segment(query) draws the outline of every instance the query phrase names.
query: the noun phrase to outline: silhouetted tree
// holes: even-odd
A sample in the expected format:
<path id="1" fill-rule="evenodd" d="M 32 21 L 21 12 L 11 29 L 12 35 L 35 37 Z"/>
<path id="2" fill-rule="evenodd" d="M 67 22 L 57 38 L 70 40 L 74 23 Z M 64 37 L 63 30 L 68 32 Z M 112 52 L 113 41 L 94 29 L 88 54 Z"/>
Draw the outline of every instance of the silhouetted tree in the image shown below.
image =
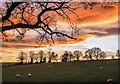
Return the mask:
<path id="1" fill-rule="evenodd" d="M 112 54 L 111 59 L 114 59 L 116 57 L 113 55 Z"/>
<path id="2" fill-rule="evenodd" d="M 30 64 L 33 64 L 34 56 L 34 54 L 35 56 L 34 51 L 31 51 L 29 52 L 30 56 L 30 60 L 31 60 Z"/>
<path id="3" fill-rule="evenodd" d="M 60 61 L 64 62 L 64 53 L 61 57 L 62 60 Z"/>
<path id="4" fill-rule="evenodd" d="M 90 58 L 92 61 L 93 50 L 91 49 L 87 49 L 89 50 L 85 51 L 85 57 L 87 57 L 88 58 L 89 56 L 89 60 Z"/>
<path id="5" fill-rule="evenodd" d="M 68 58 L 68 54 L 69 56 L 68 51 L 65 51 L 63 55 L 62 56 L 62 62 L 67 62 Z"/>
<path id="6" fill-rule="evenodd" d="M 83 55 L 83 59 L 87 59 L 88 60 L 89 59 L 89 55 L 86 53 L 84 57 Z"/>
<path id="7" fill-rule="evenodd" d="M 72 61 L 70 60 L 74 57 L 73 56 L 72 52 L 70 52 L 68 53 L 69 59 L 70 63 Z"/>
<path id="8" fill-rule="evenodd" d="M 58 54 L 55 55 L 55 59 L 58 63 L 57 56 L 58 58 Z"/>
<path id="9" fill-rule="evenodd" d="M 28 32 L 31 29 L 37 32 L 38 34 L 38 38 L 36 40 L 38 41 L 35 43 L 42 44 L 37 42 L 42 42 L 44 41 L 49 42 L 51 42 L 50 41 L 54 43 L 54 39 L 53 36 L 55 35 L 60 38 L 65 37 L 67 37 L 71 39 L 77 39 L 59 30 L 54 31 L 50 25 L 52 24 L 50 23 L 56 23 L 56 17 L 59 16 L 63 18 L 64 19 L 68 19 L 69 22 L 72 26 L 71 20 L 70 22 L 70 17 L 67 15 L 66 10 L 68 13 L 68 11 L 74 14 L 78 17 L 78 20 L 80 20 L 78 16 L 74 11 L 75 9 L 70 7 L 68 3 L 64 2 L 55 2 L 51 3 L 45 2 L 11 2 L 5 3 L 3 2 L 4 7 L 2 8 L 1 9 L 2 17 L 0 17 L 0 20 L 4 26 L 1 26 L 0 28 L 2 28 L 2 34 L 6 36 L 7 36 L 4 32 L 8 30 L 16 29 L 19 34 L 17 37 L 19 40 L 16 41 L 20 41 L 23 40 L 23 39 L 27 30 Z M 20 28 L 24 30 L 24 32 L 17 29 L 18 28 Z M 6 25 L 7 22 L 10 25 Z M 42 30 L 43 33 L 39 32 Z M 35 12 L 38 11 L 37 13 Z M 41 30 L 36 30 L 39 29 Z M 51 15 L 50 13 L 51 11 Z"/>
<path id="10" fill-rule="evenodd" d="M 38 54 L 35 54 L 34 57 L 36 61 L 35 63 L 37 64 L 38 62 L 38 58 L 39 60 Z"/>
<path id="11" fill-rule="evenodd" d="M 48 55 L 49 59 L 48 63 L 51 63 L 51 58 L 52 60 L 51 53 L 52 55 L 51 51 L 48 51 Z"/>
<path id="12" fill-rule="evenodd" d="M 107 57 L 106 53 L 103 51 L 101 52 L 100 53 L 100 58 L 103 59 Z"/>
<path id="13" fill-rule="evenodd" d="M 21 61 L 20 64 L 23 64 L 23 60 L 25 59 L 25 52 L 21 51 L 18 55 L 18 56 L 17 60 L 18 59 Z"/>
<path id="14" fill-rule="evenodd" d="M 46 63 L 46 57 L 43 58 L 43 63 Z"/>
<path id="15" fill-rule="evenodd" d="M 92 48 L 94 56 L 96 59 L 97 61 L 99 59 L 101 51 L 101 49 L 97 47 L 94 47 Z"/>
<path id="16" fill-rule="evenodd" d="M 52 60 L 56 61 L 57 63 L 57 60 L 58 54 L 55 54 L 53 51 L 51 55 Z"/>
<path id="17" fill-rule="evenodd" d="M 43 63 L 42 59 L 43 60 L 44 51 L 40 50 L 38 54 L 39 54 L 40 59 L 40 63 Z"/>
<path id="18" fill-rule="evenodd" d="M 26 65 L 28 62 L 28 54 L 26 52 L 25 55 Z"/>
<path id="19" fill-rule="evenodd" d="M 120 50 L 118 48 L 116 55 L 118 57 L 120 57 Z"/>
<path id="20" fill-rule="evenodd" d="M 78 50 L 76 50 L 75 49 L 74 54 L 77 59 L 78 62 L 81 55 L 82 57 L 82 52 Z"/>
<path id="21" fill-rule="evenodd" d="M 78 17 L 77 21 L 81 21 L 81 20 L 77 14 L 76 14 L 75 10 L 82 7 L 78 7 L 81 6 L 82 4 L 82 6 L 85 10 L 89 9 L 92 10 L 95 6 L 104 8 L 113 7 L 108 3 L 104 3 L 100 4 L 99 2 L 83 2 L 77 3 L 77 5 L 73 2 L 72 4 L 68 2 L 67 3 L 65 2 L 31 2 L 2 2 L 3 7 L 1 7 L 1 11 L 2 17 L 0 17 L 0 21 L 2 25 L 0 27 L 2 29 L 1 33 L 5 36 L 7 37 L 7 36 L 4 31 L 11 30 L 15 29 L 19 34 L 19 36 L 15 36 L 19 39 L 15 42 L 22 40 L 24 40 L 23 39 L 27 30 L 28 32 L 31 29 L 35 31 L 39 34 L 37 40 L 37 41 L 42 42 L 46 40 L 47 42 L 52 41 L 54 44 L 54 41 L 53 36 L 55 35 L 60 38 L 67 37 L 71 39 L 77 39 L 67 34 L 62 31 L 58 30 L 54 31 L 54 28 L 51 27 L 51 23 L 55 23 L 56 21 L 56 17 L 60 17 L 69 21 L 70 25 L 74 24 L 73 23 L 71 20 L 71 17 L 69 17 L 70 12 Z M 76 32 L 76 28 L 71 27 L 73 28 L 70 29 L 75 31 L 76 34 Z M 16 28 L 20 28 L 24 30 L 25 31 L 21 31 Z M 42 33 L 37 29 L 41 29 L 43 33 Z M 77 33 L 78 35 L 79 33 L 79 32 Z M 37 14 L 36 12 L 37 10 Z"/>

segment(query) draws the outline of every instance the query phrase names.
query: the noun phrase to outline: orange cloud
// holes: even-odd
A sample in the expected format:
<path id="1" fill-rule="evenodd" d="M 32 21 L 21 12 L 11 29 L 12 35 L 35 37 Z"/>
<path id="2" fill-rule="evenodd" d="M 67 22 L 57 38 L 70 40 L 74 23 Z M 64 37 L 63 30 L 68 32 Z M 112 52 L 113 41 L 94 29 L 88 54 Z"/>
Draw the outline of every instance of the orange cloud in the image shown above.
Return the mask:
<path id="1" fill-rule="evenodd" d="M 6 53 L 13 53 L 15 52 L 10 52 L 6 50 L 2 50 L 2 54 L 3 52 Z"/>
<path id="2" fill-rule="evenodd" d="M 68 15 L 71 19 L 73 22 L 78 22 L 76 23 L 82 24 L 95 23 L 93 24 L 97 23 L 102 22 L 109 20 L 112 20 L 110 19 L 118 17 L 118 6 L 119 8 L 118 4 L 120 3 L 112 3 L 112 5 L 108 5 L 108 7 L 104 8 L 102 8 L 100 4 L 102 4 L 102 2 L 99 2 L 101 3 L 93 7 L 93 9 L 87 9 L 85 10 L 83 6 L 84 5 L 80 5 L 76 6 L 79 7 L 74 11 L 79 17 L 82 21 L 78 21 L 77 18 L 77 16 L 73 13 L 72 12 L 69 14 Z M 75 6 L 73 5 L 76 5 L 80 3 L 76 3 L 74 4 L 72 5 L 74 6 L 70 6 L 73 7 Z M 60 21 L 65 21 L 63 19 Z M 58 19 L 60 19 L 59 16 Z"/>
<path id="3" fill-rule="evenodd" d="M 78 24 L 79 25 L 92 23 L 93 24 L 105 22 L 117 17 L 118 17 L 118 3 L 114 4 L 114 3 L 108 7 L 106 8 L 102 8 L 99 4 L 93 7 L 94 8 L 90 10 L 90 9 L 85 10 L 83 6 L 84 5 L 79 4 L 79 2 L 72 2 L 70 3 L 71 7 L 76 7 L 76 10 L 74 12 L 79 16 L 82 21 L 78 21 L 77 18 L 77 17 L 74 13 L 70 12 L 69 11 L 68 15 L 71 19 L 73 22 L 77 22 Z M 65 38 L 65 41 L 60 41 L 60 42 L 55 39 L 55 41 L 56 41 L 54 45 L 69 44 L 74 44 L 78 43 L 83 42 L 87 39 L 95 35 L 95 36 L 110 35 L 110 34 L 113 29 L 109 30 L 111 29 L 103 30 L 96 30 L 99 28 L 94 28 L 94 29 L 93 31 L 93 27 L 90 29 L 88 29 L 84 30 L 85 34 L 80 34 L 82 35 L 74 36 L 78 39 L 77 40 L 73 40 L 68 38 Z M 25 39 L 23 40 L 28 40 L 27 42 L 23 43 L 17 42 L 19 43 L 10 42 L 12 43 L 7 42 L 3 42 L 4 45 L 8 45 L 7 46 L 9 49 L 10 47 L 17 48 L 26 48 L 39 47 L 38 44 L 35 43 L 32 36 L 28 36 L 23 38 Z M 66 19 L 59 18 L 61 17 L 57 15 L 55 15 L 56 20 L 60 22 L 65 22 L 66 24 Z M 31 22 L 32 22 L 34 17 L 31 17 L 31 15 L 26 13 L 24 15 L 26 18 L 26 20 L 31 20 Z M 9 18 L 14 22 L 15 22 L 16 25 L 18 23 L 20 19 L 18 17 L 17 19 Z M 12 37 L 11 32 L 8 31 L 6 34 L 8 35 L 8 38 L 15 38 L 15 36 L 13 36 Z M 45 47 L 47 46 L 45 45 L 53 45 L 53 44 L 51 41 L 50 43 L 42 44 L 44 48 Z M 52 13 L 50 12 L 47 14 L 44 15 L 48 15 L 48 14 L 52 16 Z M 36 22 L 36 19 L 33 21 Z M 64 31 L 64 29 L 68 30 L 65 28 L 63 28 Z M 9 22 L 8 25 L 10 25 Z M 33 34 L 33 32 L 30 33 Z M 114 33 L 116 32 L 115 30 Z M 97 27 L 96 25 L 95 27 Z M 3 38 L 5 38 L 4 36 Z M 4 47 L 6 46 L 2 46 Z M 42 47 L 41 45 L 40 47 Z M 69 28 L 68 29 L 69 31 Z"/>

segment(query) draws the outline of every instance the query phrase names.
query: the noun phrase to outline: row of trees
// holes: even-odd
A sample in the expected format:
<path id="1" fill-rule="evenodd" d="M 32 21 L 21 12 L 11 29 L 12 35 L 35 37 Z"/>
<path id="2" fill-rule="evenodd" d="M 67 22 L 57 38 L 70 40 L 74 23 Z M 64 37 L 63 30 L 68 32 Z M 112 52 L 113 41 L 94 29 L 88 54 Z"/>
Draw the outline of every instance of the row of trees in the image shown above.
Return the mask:
<path id="1" fill-rule="evenodd" d="M 91 49 L 86 50 L 84 56 L 81 51 L 77 50 L 76 49 L 73 53 L 71 52 L 65 51 L 63 55 L 62 54 L 62 58 L 63 56 L 62 61 L 66 61 L 65 62 L 69 60 L 72 61 L 70 60 L 76 58 L 78 62 L 81 56 L 82 60 L 83 59 L 91 60 L 96 59 L 96 60 L 101 59 L 103 59 L 107 57 L 106 53 L 99 48 L 98 47 L 94 47 Z"/>
<path id="2" fill-rule="evenodd" d="M 96 60 L 103 59 L 107 57 L 106 53 L 99 48 L 98 47 L 94 47 L 91 49 L 89 49 L 85 51 L 84 56 L 83 53 L 81 51 L 77 50 L 76 49 L 73 53 L 70 51 L 65 51 L 61 57 L 60 55 L 61 58 L 59 59 L 63 62 L 71 61 L 75 60 L 79 61 L 81 59 L 91 60 L 96 59 Z M 34 51 L 30 51 L 29 54 L 22 51 L 18 54 L 18 58 L 16 59 L 18 59 L 22 62 L 19 63 L 23 64 L 23 62 L 25 59 L 27 63 L 27 60 L 30 60 L 30 62 L 28 63 L 33 64 L 34 60 L 36 64 L 37 63 L 45 63 L 46 61 L 46 59 L 48 59 L 48 63 L 51 63 L 51 61 L 55 61 L 58 62 L 58 54 L 57 54 L 54 52 L 48 51 L 46 54 L 44 51 L 40 50 L 38 53 L 34 53 Z"/>
<path id="3" fill-rule="evenodd" d="M 31 51 L 30 50 L 29 55 L 27 55 L 29 54 L 22 51 L 19 53 L 17 58 L 20 62 L 20 64 L 23 64 L 23 62 L 25 59 L 27 64 L 28 60 L 30 60 L 30 62 L 28 63 L 33 64 L 34 60 L 35 62 L 36 63 L 45 63 L 46 61 L 47 56 L 49 60 L 48 62 L 51 63 L 51 60 L 56 60 L 57 61 L 58 54 L 53 53 L 55 52 L 50 52 L 50 51 L 46 53 L 43 53 L 45 52 L 41 50 L 37 53 L 33 52 L 35 51 Z M 39 59 L 39 62 L 38 61 Z"/>
<path id="4" fill-rule="evenodd" d="M 101 58 L 106 58 L 107 57 L 106 53 L 99 48 L 97 47 L 93 47 L 95 48 L 89 49 L 85 52 L 85 58 L 87 58 L 88 60 L 88 58 L 92 60 L 94 58 L 92 57 L 96 58 L 96 60 L 100 59 Z"/>

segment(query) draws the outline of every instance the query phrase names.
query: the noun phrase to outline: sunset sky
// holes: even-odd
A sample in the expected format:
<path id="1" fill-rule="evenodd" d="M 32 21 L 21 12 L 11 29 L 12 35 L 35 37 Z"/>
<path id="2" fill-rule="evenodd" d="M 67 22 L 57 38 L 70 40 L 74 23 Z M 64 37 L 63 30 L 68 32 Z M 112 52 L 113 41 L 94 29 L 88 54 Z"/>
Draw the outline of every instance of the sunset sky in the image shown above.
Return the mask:
<path id="1" fill-rule="evenodd" d="M 26 52 L 28 52 L 32 50 L 36 53 L 40 50 L 42 50 L 46 52 L 51 48 L 52 50 L 50 51 L 53 51 L 59 54 L 60 57 L 65 50 L 70 51 L 79 50 L 83 52 L 83 53 L 88 49 L 94 47 L 98 47 L 100 48 L 108 54 L 106 55 L 112 56 L 110 55 L 115 55 L 118 48 L 118 28 L 119 24 L 118 23 L 120 18 L 118 14 L 118 4 L 112 4 L 112 6 L 107 8 L 103 8 L 98 6 L 94 7 L 91 11 L 90 9 L 85 10 L 81 5 L 77 5 L 80 3 L 76 3 L 78 8 L 75 11 L 82 20 L 78 23 L 77 24 L 77 28 L 81 29 L 79 35 L 75 36 L 77 37 L 77 40 L 66 39 L 68 41 L 59 43 L 57 40 L 54 45 L 53 43 L 52 46 L 47 45 L 49 44 L 44 44 L 40 47 L 34 42 L 35 38 L 35 34 L 36 36 L 37 34 L 35 31 L 31 30 L 30 31 L 26 33 L 25 37 L 26 41 L 25 43 L 19 43 L 21 42 L 16 43 L 12 42 L 13 43 L 3 42 L 2 43 L 2 47 L 0 50 L 2 53 L 2 54 L 0 53 L 2 56 L 2 60 L 3 62 L 10 61 L 15 62 L 19 52 L 22 50 Z M 69 28 L 70 27 L 68 23 L 64 20 L 60 19 L 60 17 L 58 17 L 57 20 L 57 25 L 59 25 L 59 29 L 63 28 L 66 32 L 70 33 L 71 32 Z M 72 19 L 74 21 L 76 20 L 76 16 L 73 14 L 69 14 L 69 15 Z M 9 34 L 9 36 L 12 36 L 13 34 L 13 30 L 9 30 L 11 31 L 6 31 L 7 34 Z M 15 31 L 14 35 L 18 35 L 17 34 L 17 32 Z M 12 37 L 8 37 L 9 38 L 14 38 L 14 36 Z M 75 5 L 73 4 L 72 4 L 73 6 Z"/>

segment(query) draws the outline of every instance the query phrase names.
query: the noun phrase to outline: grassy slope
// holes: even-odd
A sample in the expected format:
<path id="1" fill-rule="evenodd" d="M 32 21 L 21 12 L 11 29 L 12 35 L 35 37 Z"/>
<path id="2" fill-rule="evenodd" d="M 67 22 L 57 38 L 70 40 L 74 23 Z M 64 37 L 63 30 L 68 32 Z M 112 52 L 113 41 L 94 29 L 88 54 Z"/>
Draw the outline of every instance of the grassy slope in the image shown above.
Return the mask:
<path id="1" fill-rule="evenodd" d="M 44 64 L 40 64 L 24 65 L 19 65 L 13 66 L 3 67 L 3 82 L 105 82 L 108 78 L 112 78 L 115 81 L 117 81 L 118 75 L 118 61 L 116 60 L 112 60 L 107 63 L 107 61 L 89 61 L 87 65 L 86 62 L 75 62 L 59 63 Z M 16 78 L 16 73 L 20 73 L 22 76 L 20 78 Z M 49 67 L 49 65 L 52 65 L 55 69 L 56 70 L 51 70 Z M 32 74 L 32 77 L 28 77 L 27 74 L 30 73 Z M 103 67 L 102 71 L 100 68 L 98 68 L 102 66 Z"/>

